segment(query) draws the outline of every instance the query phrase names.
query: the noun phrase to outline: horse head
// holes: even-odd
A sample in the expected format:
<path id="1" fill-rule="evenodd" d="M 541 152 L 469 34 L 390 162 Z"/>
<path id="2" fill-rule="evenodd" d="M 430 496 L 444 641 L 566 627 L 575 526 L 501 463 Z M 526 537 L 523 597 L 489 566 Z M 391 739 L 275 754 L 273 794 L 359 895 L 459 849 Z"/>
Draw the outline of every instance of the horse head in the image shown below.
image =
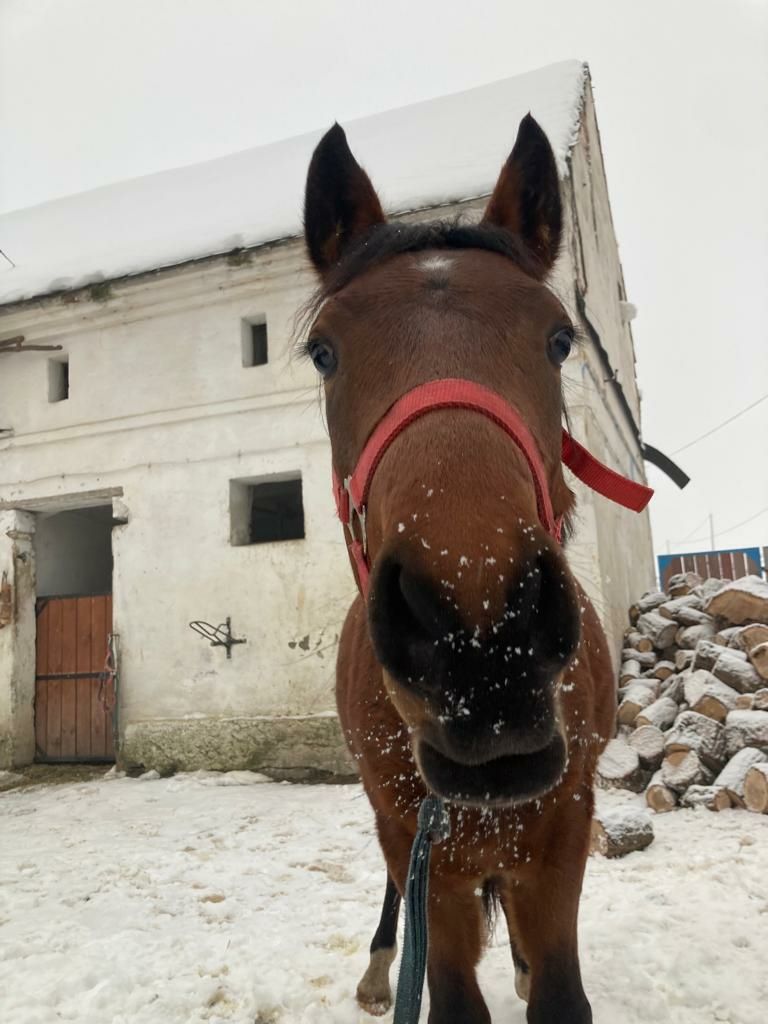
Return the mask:
<path id="1" fill-rule="evenodd" d="M 365 516 L 350 520 L 349 546 L 366 602 L 370 635 L 390 699 L 409 730 L 415 761 L 428 788 L 448 799 L 467 804 L 518 803 L 546 793 L 560 780 L 567 762 L 567 724 L 561 710 L 561 683 L 580 638 L 580 596 L 561 547 L 561 531 L 573 508 L 573 496 L 564 479 L 561 458 L 562 417 L 561 366 L 574 341 L 575 326 L 546 281 L 558 253 L 563 222 L 556 162 L 546 136 L 531 115 L 526 116 L 479 224 L 388 222 L 368 175 L 355 160 L 339 125 L 324 135 L 313 156 L 306 186 L 305 233 L 309 256 L 321 280 L 305 350 L 323 378 L 334 469 L 339 481 L 351 481 L 379 425 L 411 400 L 453 381 L 456 395 L 488 396 L 487 401 L 434 403 L 425 414 L 409 418 L 371 457 L 375 465 L 365 480 Z M 506 409 L 512 426 L 505 430 L 493 410 Z"/>

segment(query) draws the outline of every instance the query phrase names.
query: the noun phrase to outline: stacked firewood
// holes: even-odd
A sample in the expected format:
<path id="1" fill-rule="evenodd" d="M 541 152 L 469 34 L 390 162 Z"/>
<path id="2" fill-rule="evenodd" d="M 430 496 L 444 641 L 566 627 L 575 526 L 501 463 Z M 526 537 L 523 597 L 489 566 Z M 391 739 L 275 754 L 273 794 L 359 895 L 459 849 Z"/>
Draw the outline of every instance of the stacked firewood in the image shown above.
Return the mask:
<path id="1" fill-rule="evenodd" d="M 598 783 L 645 793 L 647 805 L 657 813 L 680 807 L 745 808 L 758 813 L 768 813 L 768 584 L 754 575 L 738 580 L 702 579 L 692 572 L 671 577 L 667 592 L 647 592 L 630 610 L 618 686 L 617 736 L 608 745 L 598 764 Z"/>

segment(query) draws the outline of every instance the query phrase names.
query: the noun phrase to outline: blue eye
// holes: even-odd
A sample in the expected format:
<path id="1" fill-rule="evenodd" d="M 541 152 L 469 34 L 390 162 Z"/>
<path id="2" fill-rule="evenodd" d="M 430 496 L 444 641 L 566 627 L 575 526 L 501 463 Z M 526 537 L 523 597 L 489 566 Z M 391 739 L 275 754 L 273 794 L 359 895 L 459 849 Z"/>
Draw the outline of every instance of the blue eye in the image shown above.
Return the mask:
<path id="1" fill-rule="evenodd" d="M 570 353 L 574 339 L 573 330 L 570 328 L 563 328 L 550 337 L 548 344 L 548 356 L 555 366 L 561 366 L 565 361 Z"/>
<path id="2" fill-rule="evenodd" d="M 337 366 L 337 360 L 336 355 L 331 345 L 325 341 L 317 340 L 310 340 L 308 347 L 308 353 L 315 367 L 323 377 L 328 377 L 334 372 Z"/>

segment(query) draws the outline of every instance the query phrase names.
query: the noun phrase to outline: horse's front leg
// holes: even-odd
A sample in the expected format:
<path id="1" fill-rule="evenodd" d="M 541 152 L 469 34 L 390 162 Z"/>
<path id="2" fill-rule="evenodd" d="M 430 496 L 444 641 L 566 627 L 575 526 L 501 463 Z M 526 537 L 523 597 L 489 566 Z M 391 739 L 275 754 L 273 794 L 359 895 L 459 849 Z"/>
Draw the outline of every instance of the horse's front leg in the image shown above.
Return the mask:
<path id="1" fill-rule="evenodd" d="M 486 936 L 486 923 L 481 899 L 476 893 L 481 881 L 444 871 L 442 846 L 432 850 L 428 896 L 429 939 L 427 969 L 430 1003 L 429 1024 L 490 1024 L 490 1015 L 477 983 L 476 966 L 483 950 Z M 413 836 L 395 819 L 377 815 L 378 830 L 390 877 L 395 881 L 400 892 L 405 892 Z"/>
<path id="2" fill-rule="evenodd" d="M 397 927 L 401 897 L 391 877 L 387 872 L 387 884 L 379 924 L 371 943 L 369 965 L 357 988 L 357 999 L 360 1006 L 372 1015 L 382 1015 L 390 1008 L 392 1000 L 389 978 L 389 971 L 397 953 Z"/>
<path id="3" fill-rule="evenodd" d="M 591 1008 L 582 986 L 577 945 L 577 917 L 583 877 L 588 852 L 590 819 L 588 812 L 580 811 L 558 821 L 557 835 L 552 835 L 547 846 L 547 855 L 541 858 L 536 870 L 516 883 L 503 884 L 502 903 L 509 927 L 516 969 L 516 986 L 520 995 L 528 999 L 527 1022 L 533 1024 L 592 1024 Z"/>
<path id="4" fill-rule="evenodd" d="M 481 899 L 476 893 L 479 883 L 460 876 L 446 876 L 433 873 L 430 879 L 429 896 L 429 923 L 428 980 L 430 1000 L 429 1024 L 490 1024 L 491 1018 L 477 982 L 476 969 L 486 941 L 486 923 Z"/>

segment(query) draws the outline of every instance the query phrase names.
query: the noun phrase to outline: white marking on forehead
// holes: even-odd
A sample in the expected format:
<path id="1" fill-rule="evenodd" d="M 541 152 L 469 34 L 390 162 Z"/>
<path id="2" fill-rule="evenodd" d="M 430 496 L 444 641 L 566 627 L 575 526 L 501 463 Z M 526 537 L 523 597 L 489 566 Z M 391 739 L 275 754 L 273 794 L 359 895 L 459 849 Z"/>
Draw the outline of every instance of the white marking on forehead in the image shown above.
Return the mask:
<path id="1" fill-rule="evenodd" d="M 420 268 L 426 271 L 447 271 L 451 269 L 454 261 L 450 258 L 442 255 L 431 255 L 422 259 L 419 264 Z"/>

